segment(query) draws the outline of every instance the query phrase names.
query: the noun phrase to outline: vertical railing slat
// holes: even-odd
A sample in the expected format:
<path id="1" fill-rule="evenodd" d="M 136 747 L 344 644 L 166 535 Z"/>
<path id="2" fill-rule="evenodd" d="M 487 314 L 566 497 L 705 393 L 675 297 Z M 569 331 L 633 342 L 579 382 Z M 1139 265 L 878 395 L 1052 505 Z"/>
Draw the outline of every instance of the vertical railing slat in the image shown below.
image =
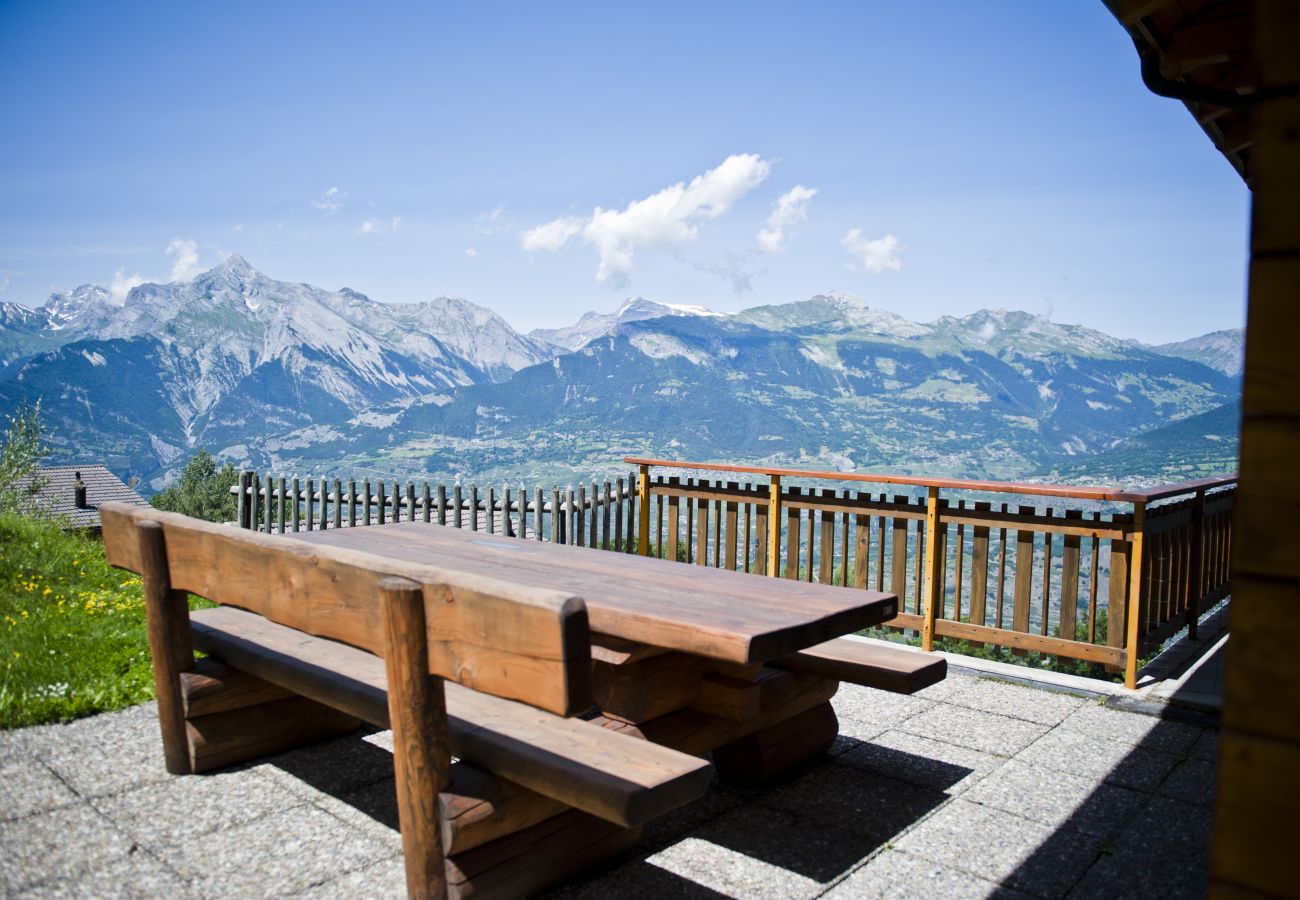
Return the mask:
<path id="1" fill-rule="evenodd" d="M 1068 535 L 1063 536 L 1062 559 L 1061 594 L 1059 621 L 1059 637 L 1074 641 L 1077 637 L 1077 603 L 1080 571 L 1081 539 L 1079 535 Z M 1064 514 L 1067 521 L 1071 524 L 1082 522 L 1083 510 L 1069 509 Z"/>
<path id="2" fill-rule="evenodd" d="M 1028 633 L 1030 628 L 1033 575 L 1034 547 L 1034 532 L 1026 527 L 1017 529 L 1016 540 L 1015 577 L 1013 593 L 1012 630 L 1021 633 Z M 1019 513 L 1023 516 L 1031 516 L 1035 514 L 1035 508 L 1031 506 L 1019 506 Z M 1025 651 L 1021 649 L 1012 651 L 1021 656 L 1025 655 Z"/>
<path id="3" fill-rule="evenodd" d="M 856 514 L 854 526 L 855 544 L 853 586 L 859 589 L 866 589 L 869 575 L 870 552 L 870 516 L 863 514 Z M 861 499 L 861 494 L 857 493 L 858 499 Z"/>
<path id="4" fill-rule="evenodd" d="M 888 590 L 897 596 L 900 612 L 907 609 L 907 594 L 906 585 L 908 568 L 907 563 L 907 555 L 909 520 L 896 516 L 892 521 L 891 573 Z M 894 504 L 906 504 L 910 498 L 897 494 L 893 499 Z"/>
<path id="5" fill-rule="evenodd" d="M 786 517 L 786 567 L 785 578 L 798 580 L 800 566 L 799 559 L 801 520 L 800 510 L 793 506 L 787 506 Z M 800 498 L 801 488 L 792 486 L 789 490 L 790 499 Z"/>
<path id="6" fill-rule="evenodd" d="M 987 624 L 988 567 L 990 544 L 990 527 L 977 524 L 972 530 L 972 549 L 969 612 L 970 623 L 982 626 Z M 975 502 L 974 509 L 978 512 L 990 512 L 991 502 Z"/>

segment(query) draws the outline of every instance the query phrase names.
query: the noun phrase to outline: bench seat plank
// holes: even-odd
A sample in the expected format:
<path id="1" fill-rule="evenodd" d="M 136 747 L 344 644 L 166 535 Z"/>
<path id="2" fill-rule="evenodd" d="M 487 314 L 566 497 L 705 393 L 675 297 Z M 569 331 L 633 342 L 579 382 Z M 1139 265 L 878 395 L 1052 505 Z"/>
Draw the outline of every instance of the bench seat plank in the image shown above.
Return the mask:
<path id="1" fill-rule="evenodd" d="M 875 644 L 843 638 L 838 638 L 772 661 L 771 666 L 792 671 L 815 673 L 847 682 L 897 693 L 910 694 L 941 681 L 946 677 L 947 663 L 944 658 L 904 648 L 883 647 Z"/>
<path id="2" fill-rule="evenodd" d="M 451 753 L 532 790 L 625 827 L 638 825 L 703 795 L 712 777 L 708 762 L 628 735 L 621 735 L 580 720 L 560 718 L 541 710 L 446 683 L 445 688 Z M 365 651 L 323 638 L 313 637 L 236 608 L 220 607 L 191 613 L 195 646 L 236 668 L 379 726 L 388 727 L 387 687 L 384 660 Z"/>

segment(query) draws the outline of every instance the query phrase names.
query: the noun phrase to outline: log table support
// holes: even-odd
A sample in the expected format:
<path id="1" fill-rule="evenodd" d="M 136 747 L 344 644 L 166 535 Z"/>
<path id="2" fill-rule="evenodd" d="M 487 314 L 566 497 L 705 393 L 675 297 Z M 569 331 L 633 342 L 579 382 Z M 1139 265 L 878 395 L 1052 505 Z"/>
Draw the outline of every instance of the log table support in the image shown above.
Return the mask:
<path id="1" fill-rule="evenodd" d="M 838 721 L 830 702 L 821 702 L 805 711 L 717 748 L 713 753 L 713 762 L 722 781 L 743 786 L 758 786 L 769 782 L 795 767 L 828 751 L 838 735 Z"/>

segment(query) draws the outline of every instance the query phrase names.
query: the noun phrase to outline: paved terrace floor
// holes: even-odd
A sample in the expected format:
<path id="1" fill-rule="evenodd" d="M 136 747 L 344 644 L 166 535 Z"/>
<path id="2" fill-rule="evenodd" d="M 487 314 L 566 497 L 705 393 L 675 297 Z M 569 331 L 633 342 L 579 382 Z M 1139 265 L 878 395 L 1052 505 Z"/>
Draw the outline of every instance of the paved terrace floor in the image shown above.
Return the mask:
<path id="1" fill-rule="evenodd" d="M 906 697 L 845 685 L 834 700 L 843 733 L 830 755 L 764 791 L 739 791 L 716 784 L 703 799 L 647 827 L 636 851 L 551 893 L 554 898 L 621 897 L 1189 897 L 1204 892 L 1218 734 L 1211 718 L 1167 718 L 1120 708 L 1092 698 L 956 673 L 918 695 Z M 405 894 L 395 807 L 389 733 L 357 735 L 209 775 L 175 778 L 164 773 L 154 707 L 146 705 L 73 723 L 0 733 L 0 894 L 25 896 L 370 897 Z"/>

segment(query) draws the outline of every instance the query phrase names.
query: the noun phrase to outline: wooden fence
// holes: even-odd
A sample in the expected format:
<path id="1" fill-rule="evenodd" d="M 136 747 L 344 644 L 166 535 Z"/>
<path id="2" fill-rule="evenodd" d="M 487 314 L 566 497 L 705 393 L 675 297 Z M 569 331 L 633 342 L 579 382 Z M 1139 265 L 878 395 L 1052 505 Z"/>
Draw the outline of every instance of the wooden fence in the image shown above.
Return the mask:
<path id="1" fill-rule="evenodd" d="M 236 496 L 238 526 L 275 534 L 411 521 L 421 521 L 501 535 L 608 549 L 634 549 L 633 532 L 636 516 L 635 476 L 576 487 L 527 490 L 525 486 L 486 487 L 405 482 L 365 481 L 290 477 L 244 471 L 232 491 Z"/>
<path id="2" fill-rule="evenodd" d="M 1134 687 L 1138 660 L 1184 626 L 1195 639 L 1198 616 L 1229 592 L 1229 555 L 1236 476 L 1196 481 L 1139 491 L 1048 485 L 818 472 L 627 458 L 640 474 L 576 488 L 495 487 L 289 478 L 244 471 L 235 490 L 239 526 L 278 533 L 415 520 L 509 536 L 653 555 L 697 565 L 895 593 L 901 609 L 891 626 L 918 633 L 927 651 L 939 636 L 1106 665 Z M 764 476 L 765 483 L 652 474 L 653 467 Z M 867 483 L 914 489 L 907 493 L 872 493 L 850 488 L 813 487 L 816 482 Z M 979 500 L 988 495 L 1017 495 L 1035 503 Z"/>
<path id="3" fill-rule="evenodd" d="M 1228 593 L 1232 509 L 1235 499 L 1235 475 L 1137 491 L 1049 485 L 818 472 L 627 458 L 640 468 L 638 552 L 759 574 L 888 591 L 900 597 L 900 613 L 890 625 L 918 632 L 927 651 L 939 636 L 1103 664 L 1135 685 L 1138 659 L 1185 626 L 1195 639 L 1198 616 Z M 788 485 L 783 480 L 898 485 L 925 490 L 924 496 Z M 766 484 L 651 475 L 655 467 L 763 475 Z M 1034 504 L 975 499 L 992 493 L 1037 498 Z"/>

